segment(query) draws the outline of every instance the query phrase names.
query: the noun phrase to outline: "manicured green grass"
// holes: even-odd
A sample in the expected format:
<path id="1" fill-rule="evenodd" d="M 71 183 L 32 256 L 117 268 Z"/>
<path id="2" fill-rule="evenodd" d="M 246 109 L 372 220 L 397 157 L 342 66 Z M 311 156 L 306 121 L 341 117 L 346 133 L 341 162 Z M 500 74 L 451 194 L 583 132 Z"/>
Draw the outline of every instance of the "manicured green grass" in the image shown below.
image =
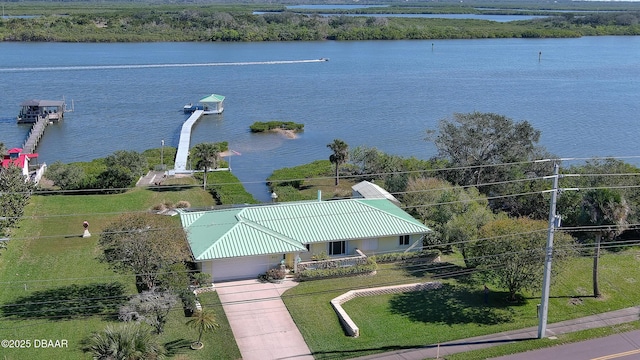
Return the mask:
<path id="1" fill-rule="evenodd" d="M 393 350 L 421 346 L 537 325 L 537 305 L 540 301 L 538 294 L 525 294 L 521 302 L 514 304 L 506 302 L 506 292 L 492 288 L 488 304 L 484 303 L 482 284 L 472 285 L 460 277 L 446 281 L 442 290 L 357 298 L 342 305 L 360 329 L 360 338 L 351 338 L 345 335 L 329 303 L 331 299 L 351 289 L 403 283 L 428 281 L 435 276 L 440 277 L 458 267 L 423 269 L 396 268 L 387 264 L 379 270 L 377 275 L 370 277 L 323 280 L 302 283 L 284 294 L 285 302 L 309 346 L 317 359 L 340 359 Z M 591 281 L 591 258 L 577 258 L 566 264 L 553 279 L 549 312 L 549 323 L 570 319 L 637 305 L 637 292 L 633 282 L 640 278 L 640 250 L 633 249 L 622 252 L 605 254 L 601 260 L 601 285 L 604 295 L 601 300 L 589 296 Z"/>
<path id="2" fill-rule="evenodd" d="M 92 332 L 104 329 L 106 325 L 119 323 L 114 315 L 128 296 L 136 292 L 134 276 L 114 273 L 108 266 L 97 259 L 100 253 L 97 243 L 101 229 L 115 217 L 127 212 L 145 211 L 160 203 L 187 201 L 193 206 L 210 206 L 214 203 L 211 195 L 197 187 L 167 191 L 133 189 L 123 194 L 107 195 L 35 195 L 26 209 L 25 216 L 13 233 L 7 249 L 0 254 L 0 339 L 18 339 L 31 340 L 32 347 L 28 349 L 2 349 L 3 359 L 36 359 L 45 358 L 68 359 L 86 359 L 91 358 L 81 350 L 83 340 Z M 197 351 L 183 348 L 197 338 L 197 333 L 185 325 L 186 319 L 180 305 L 173 309 L 165 333 L 161 335 L 161 342 L 170 346 L 176 359 L 238 359 L 240 355 L 216 294 L 205 294 L 201 300 L 215 309 L 221 327 L 213 334 L 204 335 L 205 349 Z M 33 348 L 34 339 L 67 340 L 68 347 L 55 349 Z M 81 238 L 83 221 L 89 221 L 90 238 Z M 180 226 L 178 217 L 167 218 L 168 224 Z"/>

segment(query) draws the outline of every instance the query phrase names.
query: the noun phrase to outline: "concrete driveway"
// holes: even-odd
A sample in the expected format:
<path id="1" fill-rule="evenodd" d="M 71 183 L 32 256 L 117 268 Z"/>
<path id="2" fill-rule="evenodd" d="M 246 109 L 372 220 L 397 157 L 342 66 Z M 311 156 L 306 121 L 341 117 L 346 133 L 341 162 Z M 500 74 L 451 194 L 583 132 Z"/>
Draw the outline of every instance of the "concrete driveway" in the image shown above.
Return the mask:
<path id="1" fill-rule="evenodd" d="M 262 283 L 256 280 L 245 280 L 214 284 L 229 322 L 241 354 L 243 360 L 294 359 L 312 360 L 313 356 L 280 297 L 286 290 L 298 284 L 289 280 L 280 284 Z"/>

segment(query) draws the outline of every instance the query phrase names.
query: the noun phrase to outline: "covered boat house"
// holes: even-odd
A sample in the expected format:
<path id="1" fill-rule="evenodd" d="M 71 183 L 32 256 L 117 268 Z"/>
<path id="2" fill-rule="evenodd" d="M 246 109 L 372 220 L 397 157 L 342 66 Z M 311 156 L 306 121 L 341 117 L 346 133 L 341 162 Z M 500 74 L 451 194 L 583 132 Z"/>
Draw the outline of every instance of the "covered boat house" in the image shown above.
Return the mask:
<path id="1" fill-rule="evenodd" d="M 17 123 L 35 123 L 42 119 L 48 122 L 57 122 L 63 119 L 65 108 L 65 101 L 47 100 L 26 100 L 21 105 L 21 110 L 17 118 Z"/>
<path id="2" fill-rule="evenodd" d="M 214 94 L 210 95 L 199 100 L 199 101 L 203 106 L 204 114 L 218 114 L 222 113 L 224 109 L 223 105 L 224 99 L 225 101 L 225 96 Z"/>

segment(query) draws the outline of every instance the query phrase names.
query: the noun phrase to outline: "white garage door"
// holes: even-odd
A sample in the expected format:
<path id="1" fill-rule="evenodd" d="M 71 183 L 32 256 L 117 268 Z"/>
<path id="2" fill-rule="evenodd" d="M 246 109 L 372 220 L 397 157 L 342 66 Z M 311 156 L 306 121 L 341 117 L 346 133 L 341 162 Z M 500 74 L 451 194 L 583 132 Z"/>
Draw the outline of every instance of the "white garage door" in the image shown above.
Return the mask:
<path id="1" fill-rule="evenodd" d="M 252 256 L 229 259 L 212 260 L 212 277 L 214 282 L 245 279 L 252 279 L 265 272 L 270 268 L 269 261 L 270 256 Z"/>

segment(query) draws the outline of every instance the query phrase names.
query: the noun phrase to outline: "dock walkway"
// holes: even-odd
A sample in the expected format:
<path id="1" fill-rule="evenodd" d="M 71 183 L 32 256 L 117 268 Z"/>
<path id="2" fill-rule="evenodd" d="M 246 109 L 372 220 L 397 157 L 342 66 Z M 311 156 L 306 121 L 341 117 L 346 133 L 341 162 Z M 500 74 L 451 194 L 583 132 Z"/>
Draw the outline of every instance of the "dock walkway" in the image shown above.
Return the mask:
<path id="1" fill-rule="evenodd" d="M 203 110 L 195 110 L 192 114 L 185 122 L 182 127 L 180 135 L 179 143 L 175 161 L 174 170 L 175 173 L 190 173 L 191 170 L 187 171 L 187 160 L 189 152 L 190 145 L 191 131 L 194 124 L 198 120 L 203 116 L 204 112 Z"/>
<path id="2" fill-rule="evenodd" d="M 33 125 L 25 142 L 22 147 L 24 153 L 28 154 L 30 153 L 34 153 L 39 141 L 43 135 L 47 125 L 49 124 L 48 118 L 44 117 L 40 117 Z"/>

